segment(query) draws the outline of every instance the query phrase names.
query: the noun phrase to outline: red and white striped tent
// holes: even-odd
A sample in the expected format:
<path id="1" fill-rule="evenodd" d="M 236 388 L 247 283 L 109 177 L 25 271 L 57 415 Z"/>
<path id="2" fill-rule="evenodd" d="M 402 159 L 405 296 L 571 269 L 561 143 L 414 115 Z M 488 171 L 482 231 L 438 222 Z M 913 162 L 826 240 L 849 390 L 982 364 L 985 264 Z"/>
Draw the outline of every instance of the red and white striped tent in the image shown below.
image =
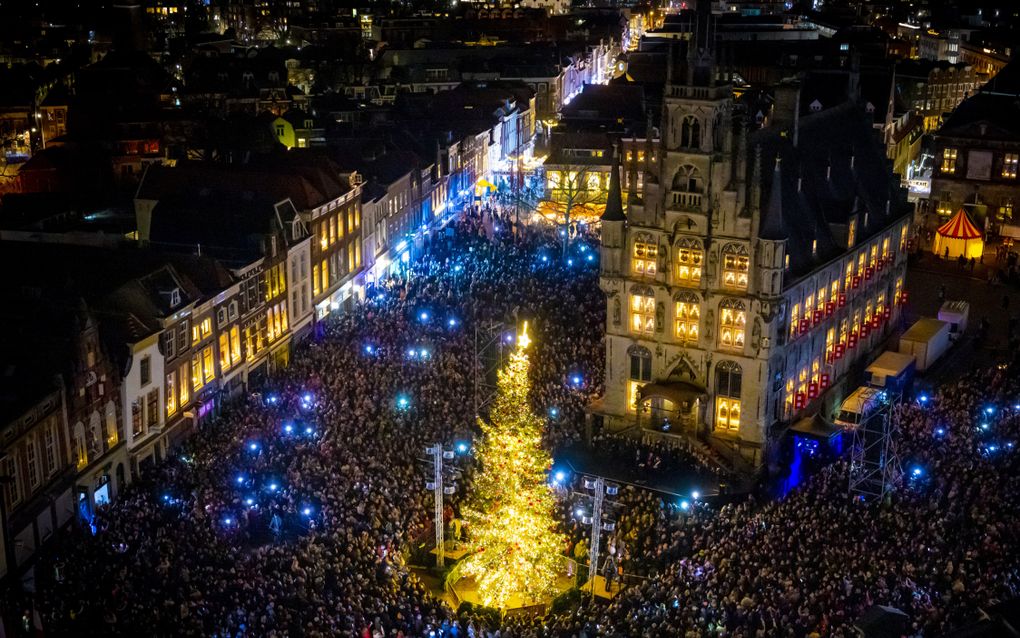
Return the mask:
<path id="1" fill-rule="evenodd" d="M 982 234 L 970 220 L 965 210 L 961 208 L 950 220 L 937 229 L 932 251 L 940 257 L 956 258 L 962 255 L 966 258 L 980 259 L 983 253 L 983 245 Z"/>

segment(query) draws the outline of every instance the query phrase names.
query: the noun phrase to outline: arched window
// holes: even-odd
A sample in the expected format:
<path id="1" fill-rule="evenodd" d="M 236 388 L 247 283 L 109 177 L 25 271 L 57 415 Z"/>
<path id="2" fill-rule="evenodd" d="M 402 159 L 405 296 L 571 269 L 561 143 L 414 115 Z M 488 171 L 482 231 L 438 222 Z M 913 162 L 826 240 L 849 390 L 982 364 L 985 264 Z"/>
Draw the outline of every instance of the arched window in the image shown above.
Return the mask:
<path id="1" fill-rule="evenodd" d="M 715 427 L 719 430 L 734 431 L 738 430 L 740 425 L 741 403 L 740 399 L 741 393 L 742 371 L 740 365 L 731 361 L 722 361 L 716 367 L 716 384 L 715 388 L 716 400 L 716 416 Z"/>
<path id="2" fill-rule="evenodd" d="M 90 420 L 88 433 L 88 439 L 89 453 L 93 458 L 97 458 L 103 453 L 102 430 L 101 418 L 98 411 L 93 411 Z"/>
<path id="3" fill-rule="evenodd" d="M 719 334 L 720 346 L 735 350 L 742 350 L 745 342 L 746 308 L 741 301 L 733 299 L 725 299 L 720 305 Z"/>
<path id="4" fill-rule="evenodd" d="M 105 411 L 105 415 L 106 437 L 111 447 L 116 444 L 118 440 L 116 407 L 114 402 L 111 400 L 106 404 Z"/>
<path id="5" fill-rule="evenodd" d="M 700 241 L 692 238 L 682 238 L 674 245 L 675 259 L 675 276 L 677 284 L 697 286 L 700 281 L 704 253 Z"/>
<path id="6" fill-rule="evenodd" d="M 641 334 L 653 334 L 655 327 L 655 300 L 654 291 L 644 286 L 632 288 L 630 309 L 632 333 Z"/>
<path id="7" fill-rule="evenodd" d="M 636 410 L 640 388 L 651 380 L 651 353 L 647 348 L 637 345 L 632 345 L 628 350 L 630 365 L 628 388 L 628 405 L 631 410 Z"/>
<path id="8" fill-rule="evenodd" d="M 700 314 L 700 300 L 697 295 L 687 292 L 679 292 L 674 297 L 675 325 L 675 338 L 680 342 L 686 344 L 696 344 L 699 338 Z"/>
<path id="9" fill-rule="evenodd" d="M 635 275 L 653 277 L 657 274 L 658 246 L 655 242 L 655 238 L 646 233 L 641 233 L 635 239 L 633 250 L 632 270 Z"/>
<path id="10" fill-rule="evenodd" d="M 730 288 L 746 290 L 748 285 L 749 257 L 746 246 L 738 244 L 728 244 L 722 249 L 723 265 L 723 285 Z"/>
<path id="11" fill-rule="evenodd" d="M 681 165 L 674 176 L 672 184 L 672 190 L 681 192 L 696 193 L 701 193 L 703 185 L 699 170 L 694 165 Z"/>
<path id="12" fill-rule="evenodd" d="M 700 132 L 700 121 L 693 116 L 689 115 L 684 118 L 681 127 L 681 146 L 685 148 L 700 148 Z"/>

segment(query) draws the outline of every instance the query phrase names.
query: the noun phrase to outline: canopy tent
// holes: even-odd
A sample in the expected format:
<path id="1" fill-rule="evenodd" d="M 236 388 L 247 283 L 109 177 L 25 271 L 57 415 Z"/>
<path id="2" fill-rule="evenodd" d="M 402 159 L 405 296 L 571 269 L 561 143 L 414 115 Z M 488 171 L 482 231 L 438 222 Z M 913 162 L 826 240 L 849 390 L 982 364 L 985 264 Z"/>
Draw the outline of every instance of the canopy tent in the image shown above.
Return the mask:
<path id="1" fill-rule="evenodd" d="M 973 224 L 962 207 L 950 220 L 938 228 L 932 250 L 937 255 L 941 257 L 956 258 L 960 256 L 967 258 L 981 259 L 984 247 L 981 233 Z"/>

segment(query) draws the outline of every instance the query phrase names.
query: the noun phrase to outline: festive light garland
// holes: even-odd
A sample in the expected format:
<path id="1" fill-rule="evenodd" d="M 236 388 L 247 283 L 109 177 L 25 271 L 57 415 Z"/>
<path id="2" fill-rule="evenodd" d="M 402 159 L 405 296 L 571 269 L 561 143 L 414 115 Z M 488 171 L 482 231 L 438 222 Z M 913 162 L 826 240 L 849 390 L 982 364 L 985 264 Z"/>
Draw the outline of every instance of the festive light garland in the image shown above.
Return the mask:
<path id="1" fill-rule="evenodd" d="M 476 479 L 474 502 L 464 511 L 470 537 L 478 550 L 463 562 L 460 573 L 475 580 L 479 597 L 484 605 L 504 610 L 515 596 L 526 602 L 538 601 L 553 593 L 557 574 L 557 556 L 564 545 L 563 539 L 554 531 L 555 502 L 546 475 L 552 464 L 551 458 L 542 446 L 541 436 L 543 423 L 530 409 L 529 359 L 526 350 L 530 341 L 526 324 L 506 369 L 499 371 L 497 396 L 494 401 L 489 422 L 479 419 L 483 436 L 476 453 L 483 468 Z"/>

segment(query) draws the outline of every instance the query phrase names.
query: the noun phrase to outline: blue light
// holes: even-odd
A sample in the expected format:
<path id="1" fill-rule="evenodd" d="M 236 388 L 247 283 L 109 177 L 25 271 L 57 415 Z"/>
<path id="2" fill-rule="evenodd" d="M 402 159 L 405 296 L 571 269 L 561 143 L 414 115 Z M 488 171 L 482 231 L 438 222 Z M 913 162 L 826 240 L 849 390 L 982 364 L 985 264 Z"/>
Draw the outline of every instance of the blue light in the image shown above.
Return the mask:
<path id="1" fill-rule="evenodd" d="M 580 519 L 581 517 L 582 519 L 584 515 L 584 511 L 579 508 L 574 511 L 575 516 Z"/>
<path id="2" fill-rule="evenodd" d="M 573 266 L 573 262 L 574 263 L 572 258 L 568 258 L 567 263 L 568 266 Z"/>
<path id="3" fill-rule="evenodd" d="M 244 480 L 244 476 L 240 475 L 236 477 L 236 482 L 239 484 L 243 484 Z"/>
<path id="4" fill-rule="evenodd" d="M 419 315 L 419 317 L 420 321 L 424 322 L 428 321 L 429 317 L 429 313 L 426 311 L 422 311 Z"/>
<path id="5" fill-rule="evenodd" d="M 417 351 L 414 349 L 408 349 L 407 353 L 408 357 L 413 358 L 417 356 Z"/>
<path id="6" fill-rule="evenodd" d="M 555 417 L 557 417 L 559 413 L 559 409 L 556 407 L 550 407 L 549 412 L 550 416 Z"/>
<path id="7" fill-rule="evenodd" d="M 313 394 L 307 393 L 303 396 L 303 401 L 307 403 L 308 403 L 312 402 L 313 398 Z"/>
<path id="8" fill-rule="evenodd" d="M 682 500 L 680 503 L 680 508 L 685 511 L 689 510 L 690 504 L 687 500 Z"/>
<path id="9" fill-rule="evenodd" d="M 994 413 L 995 409 L 994 408 L 990 406 L 985 408 L 985 412 L 990 415 Z"/>
<path id="10" fill-rule="evenodd" d="M 302 511 L 302 512 L 305 516 L 309 516 L 313 513 L 312 512 L 311 508 L 305 507 Z"/>
<path id="11" fill-rule="evenodd" d="M 421 358 L 425 359 L 429 358 L 430 354 L 428 350 L 424 348 L 420 350 L 419 354 Z"/>
<path id="12" fill-rule="evenodd" d="M 274 492 L 278 490 L 279 487 L 277 483 L 272 483 L 268 486 L 269 490 Z"/>
<path id="13" fill-rule="evenodd" d="M 278 401 L 278 397 L 274 394 L 270 394 L 267 398 L 268 403 L 271 404 L 275 405 Z"/>
<path id="14" fill-rule="evenodd" d="M 454 271 L 456 272 L 460 272 L 462 269 L 463 268 L 461 264 L 456 264 L 454 267 Z"/>
<path id="15" fill-rule="evenodd" d="M 374 350 L 373 346 L 370 344 L 366 344 L 364 349 L 367 354 L 372 354 Z"/>
<path id="16" fill-rule="evenodd" d="M 993 445 L 989 445 L 987 449 L 988 449 L 989 452 L 993 452 L 997 451 L 998 448 L 997 445 L 991 444 Z"/>
<path id="17" fill-rule="evenodd" d="M 588 254 L 586 258 L 588 262 L 594 261 L 594 255 L 590 254 Z"/>
<path id="18" fill-rule="evenodd" d="M 456 444 L 456 448 L 457 452 L 462 453 L 466 453 L 468 450 L 468 445 L 463 442 Z"/>
<path id="19" fill-rule="evenodd" d="M 397 398 L 397 408 L 403 410 L 408 408 L 410 403 L 408 397 L 402 395 Z"/>
<path id="20" fill-rule="evenodd" d="M 293 425 L 289 424 L 288 424 L 284 426 L 284 431 L 289 434 L 293 432 Z"/>
<path id="21" fill-rule="evenodd" d="M 566 473 L 562 471 L 558 471 L 554 474 L 554 478 L 556 482 L 560 482 L 564 481 L 566 477 Z"/>
<path id="22" fill-rule="evenodd" d="M 548 262 L 548 256 L 546 255 L 542 255 L 541 259 L 543 263 Z"/>
<path id="23" fill-rule="evenodd" d="M 311 435 L 315 432 L 314 431 L 312 427 L 309 426 L 305 428 L 305 434 L 310 435 Z"/>
<path id="24" fill-rule="evenodd" d="M 171 502 L 171 496 L 168 494 L 164 494 L 162 498 L 163 498 L 163 501 L 168 503 Z"/>
<path id="25" fill-rule="evenodd" d="M 249 449 L 252 451 L 257 451 L 259 448 L 258 444 L 254 442 L 253 442 L 249 444 Z"/>
<path id="26" fill-rule="evenodd" d="M 451 327 L 455 327 L 458 323 L 456 319 L 451 317 L 448 321 L 448 325 Z"/>
<path id="27" fill-rule="evenodd" d="M 696 490 L 691 492 L 691 496 L 692 500 L 698 500 L 700 496 L 700 493 Z"/>
<path id="28" fill-rule="evenodd" d="M 573 375 L 571 378 L 571 382 L 575 385 L 579 385 L 582 383 L 582 379 L 580 375 Z"/>
<path id="29" fill-rule="evenodd" d="M 230 519 L 229 517 L 224 519 L 224 523 L 226 526 L 230 526 L 232 523 L 233 522 L 231 518 Z"/>
<path id="30" fill-rule="evenodd" d="M 918 398 L 921 403 L 926 403 L 928 400 L 928 396 L 924 394 L 921 394 Z"/>
<path id="31" fill-rule="evenodd" d="M 912 474 L 914 477 L 918 477 L 922 476 L 923 472 L 923 470 L 919 467 L 914 467 L 912 470 Z"/>
<path id="32" fill-rule="evenodd" d="M 989 424 L 987 423 L 982 423 L 980 426 L 982 430 L 987 431 L 989 428 Z"/>
<path id="33" fill-rule="evenodd" d="M 249 497 L 249 498 L 246 499 L 245 502 L 248 506 L 253 506 L 254 504 L 254 499 Z"/>
<path id="34" fill-rule="evenodd" d="M 581 244 L 579 247 L 580 252 L 584 253 L 585 252 L 586 252 L 588 248 L 585 244 Z"/>
<path id="35" fill-rule="evenodd" d="M 935 429 L 936 436 L 937 435 L 941 437 L 945 434 L 945 429 L 941 427 Z"/>

